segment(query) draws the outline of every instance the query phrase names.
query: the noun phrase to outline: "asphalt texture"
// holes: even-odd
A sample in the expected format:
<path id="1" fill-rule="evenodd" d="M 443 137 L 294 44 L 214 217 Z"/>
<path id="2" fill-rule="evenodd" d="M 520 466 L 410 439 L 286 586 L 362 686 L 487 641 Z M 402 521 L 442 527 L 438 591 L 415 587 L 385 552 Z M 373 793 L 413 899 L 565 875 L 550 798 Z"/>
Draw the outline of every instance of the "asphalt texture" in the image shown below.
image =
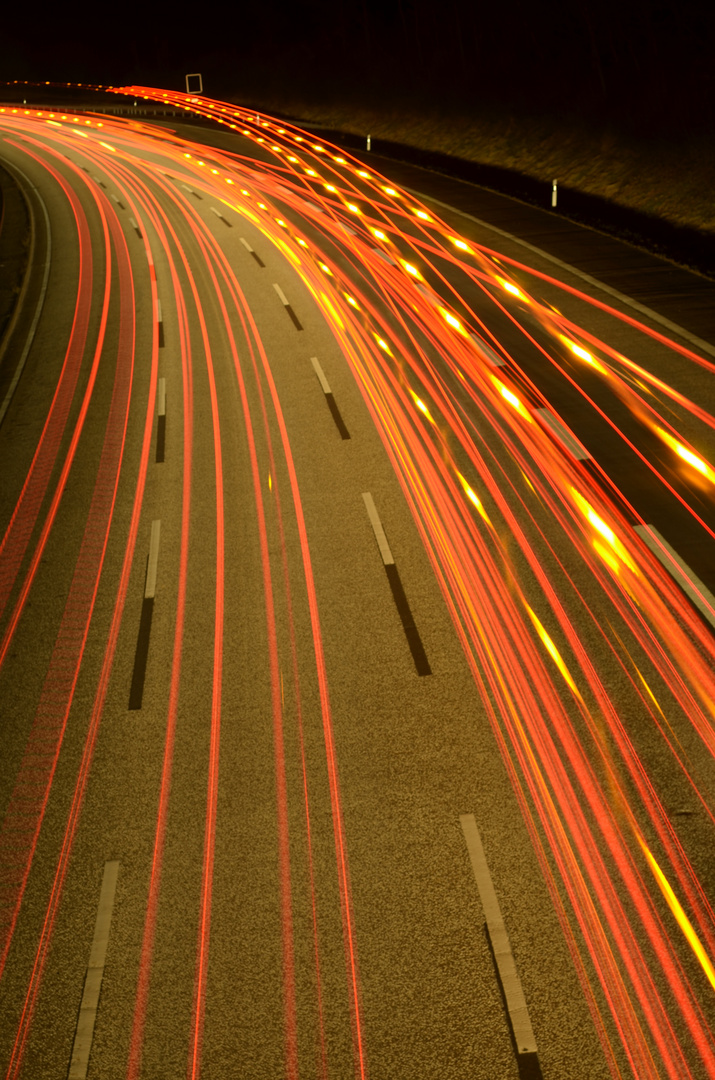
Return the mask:
<path id="1" fill-rule="evenodd" d="M 459 819 L 468 813 L 477 820 L 532 1020 L 544 1080 L 599 1080 L 611 1075 L 525 820 L 413 515 L 366 402 L 309 291 L 289 264 L 252 224 L 234 219 L 229 231 L 203 199 L 192 204 L 219 242 L 236 273 L 269 359 L 298 478 L 320 618 L 349 870 L 367 1074 L 375 1078 L 516 1079 L 520 1069 Z M 210 949 L 201 1073 L 205 1078 L 288 1076 L 285 1061 L 285 911 L 281 906 L 280 798 L 262 555 L 251 447 L 220 304 L 186 217 L 165 197 L 164 209 L 192 270 L 176 264 L 188 311 L 193 393 L 190 513 L 182 659 L 166 839 L 140 1075 L 161 1078 L 186 1074 L 194 993 L 212 718 L 217 537 L 216 457 L 207 341 L 216 382 L 225 518 L 222 697 Z M 164 317 L 157 375 L 167 381 L 164 458 L 157 463 L 155 419 L 135 548 L 109 681 L 71 858 L 20 1076 L 65 1077 L 70 1059 L 105 862 L 116 858 L 120 869 L 89 1073 L 104 1080 L 126 1077 L 162 771 L 181 573 L 185 435 L 180 316 L 172 301 L 170 266 L 159 254 L 155 270 Z M 263 504 L 273 594 L 282 709 L 299 1076 L 355 1076 L 355 1052 L 326 742 L 300 533 L 280 430 L 264 378 L 257 378 L 240 342 Z M 153 307 L 143 241 L 119 210 L 133 275 L 136 322 L 135 364 L 117 497 L 88 636 L 19 924 L 0 990 L 0 1062 L 9 1061 L 79 773 L 117 600 L 140 469 L 151 378 Z M 548 259 L 550 255 L 639 302 L 707 342 L 715 343 L 715 283 L 640 249 L 490 191 L 372 155 L 363 157 L 395 182 L 418 192 L 461 233 L 648 322 L 648 318 Z M 7 807 L 41 695 L 88 520 L 115 389 L 122 317 L 114 262 L 106 344 L 68 483 L 0 679 L 4 752 L 0 756 L 0 807 Z M 0 145 L 4 157 L 25 167 L 45 199 L 52 223 L 54 252 L 47 298 L 25 371 L 0 430 L 0 523 L 3 533 L 13 515 L 62 368 L 78 276 L 77 231 L 59 186 L 14 147 Z M 715 592 L 713 545 L 649 485 L 639 461 L 626 459 L 605 423 L 586 415 L 577 393 L 523 352 L 524 370 L 605 468 Z M 611 317 L 515 270 L 514 276 L 715 414 L 711 375 L 675 368 L 670 354 Z M 420 675 L 362 500 L 372 493 L 431 672 Z M 141 622 L 151 525 L 161 520 L 159 559 L 141 709 L 127 709 Z M 93 263 L 87 342 L 98 337 L 104 285 L 104 250 L 97 207 L 84 189 L 75 185 L 90 226 Z M 677 824 L 710 896 L 715 890 L 710 824 L 693 814 Z M 662 769 L 658 740 L 644 730 L 635 737 L 670 806 L 690 806 L 686 783 Z M 46 512 L 80 407 L 75 393 L 38 519 Z M 242 139 L 176 124 L 179 134 L 233 150 Z M 349 439 L 340 430 L 310 363 L 318 356 Z M 699 424 L 693 436 L 714 461 L 715 436 Z M 87 385 L 93 350 L 87 345 L 78 377 L 79 391 Z M 37 293 L 41 259 L 28 284 L 28 312 Z M 281 286 L 301 328 L 287 314 L 272 284 Z M 703 785 L 715 783 L 712 766 L 702 762 Z M 314 917 L 318 925 L 320 972 L 315 964 Z M 20 315 L 15 355 L 27 326 Z"/>
<path id="2" fill-rule="evenodd" d="M 31 225 L 25 196 L 8 169 L 2 168 L 0 172 L 0 350 L 6 334 L 10 320 L 16 308 L 27 268 L 28 252 L 31 236 Z"/>

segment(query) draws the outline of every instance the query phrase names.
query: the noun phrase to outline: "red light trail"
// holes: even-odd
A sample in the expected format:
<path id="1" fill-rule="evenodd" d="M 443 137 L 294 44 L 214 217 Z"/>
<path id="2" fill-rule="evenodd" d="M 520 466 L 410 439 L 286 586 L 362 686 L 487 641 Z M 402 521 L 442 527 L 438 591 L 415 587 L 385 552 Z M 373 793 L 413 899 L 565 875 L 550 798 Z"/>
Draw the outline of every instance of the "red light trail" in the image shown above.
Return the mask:
<path id="1" fill-rule="evenodd" d="M 712 828 L 715 743 L 715 644 L 712 630 L 638 532 L 651 522 L 633 494 L 639 483 L 684 519 L 702 544 L 715 540 L 713 415 L 687 391 L 690 370 L 715 372 L 712 360 L 566 283 L 457 235 L 426 206 L 354 158 L 290 125 L 223 102 L 136 86 L 119 91 L 210 118 L 241 137 L 233 151 L 188 142 L 170 130 L 134 120 L 7 107 L 0 110 L 0 131 L 52 179 L 72 209 L 80 255 L 75 314 L 58 385 L 28 477 L 1 545 L 0 608 L 16 596 L 0 647 L 3 664 L 63 495 L 94 388 L 111 296 L 118 286 L 122 323 L 116 381 L 90 517 L 67 610 L 74 628 L 80 606 L 85 636 L 74 640 L 61 723 L 39 707 L 27 759 L 54 733 L 15 903 L 2 943 L 0 974 L 10 951 L 70 709 L 114 506 L 135 361 L 134 280 L 117 210 L 74 158 L 104 173 L 134 215 L 150 268 L 152 312 L 156 311 L 158 265 L 166 310 L 170 295 L 179 326 L 182 402 L 181 538 L 170 691 L 127 1079 L 141 1076 L 185 644 L 199 357 L 203 356 L 210 400 L 215 509 L 212 683 L 200 910 L 187 1077 L 201 1074 L 208 978 L 224 682 L 225 458 L 233 416 L 219 391 L 229 367 L 246 439 L 260 548 L 276 791 L 283 987 L 284 1072 L 290 1079 L 300 1075 L 292 857 L 299 844 L 309 866 L 316 1058 L 319 1075 L 331 1075 L 321 971 L 321 894 L 313 871 L 312 787 L 304 750 L 303 710 L 293 609 L 297 592 L 307 597 L 330 805 L 355 1077 L 367 1078 L 370 1041 L 361 999 L 360 954 L 321 622 L 301 485 L 269 353 L 231 260 L 192 193 L 211 199 L 231 221 L 249 224 L 281 255 L 311 297 L 353 375 L 412 513 L 508 771 L 613 1077 L 625 1059 L 637 1078 L 714 1076 L 715 913 L 694 862 L 644 761 L 650 742 Z M 7 1077 L 19 1076 L 105 700 L 142 513 L 158 376 L 158 329 L 154 318 L 141 456 L 121 577 L 81 765 Z M 556 432 L 552 388 L 567 409 L 589 417 L 626 473 L 644 478 L 628 487 L 598 455 L 575 456 Z M 291 834 L 283 672 L 290 670 L 303 781 L 302 834 Z M 90 326 L 90 299 L 95 284 L 87 215 L 74 186 L 92 199 L 102 223 L 104 300 L 100 329 Z M 287 528 L 297 531 L 302 578 L 289 571 Z M 223 356 L 205 318 L 210 303 L 221 327 Z M 94 349 L 88 382 L 78 378 L 85 351 Z M 62 628 L 54 648 L 66 667 L 68 647 Z M 288 650 L 275 628 L 286 605 Z M 13 828 L 12 805 L 0 833 L 0 851 Z M 696 581 L 693 589 L 701 608 L 715 615 Z M 273 520 L 280 540 L 277 554 L 268 540 Z"/>

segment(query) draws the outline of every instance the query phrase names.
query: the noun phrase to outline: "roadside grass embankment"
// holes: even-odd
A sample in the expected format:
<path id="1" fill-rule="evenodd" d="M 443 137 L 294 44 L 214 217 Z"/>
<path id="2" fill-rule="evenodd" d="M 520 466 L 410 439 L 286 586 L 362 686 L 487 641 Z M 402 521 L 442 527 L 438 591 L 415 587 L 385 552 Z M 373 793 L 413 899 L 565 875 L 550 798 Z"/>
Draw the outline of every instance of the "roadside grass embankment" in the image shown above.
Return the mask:
<path id="1" fill-rule="evenodd" d="M 303 124 L 327 128 L 326 136 L 340 132 L 351 137 L 352 144 L 364 148 L 366 134 L 371 134 L 373 149 L 380 152 L 381 144 L 390 143 L 386 156 L 398 156 L 397 146 L 424 152 L 431 167 L 441 168 L 437 155 L 445 155 L 443 171 L 450 171 L 448 158 L 477 166 L 472 174 L 465 170 L 464 177 L 549 208 L 552 180 L 558 180 L 559 205 L 567 215 L 624 237 L 715 277 L 715 144 L 705 135 L 642 136 L 618 130 L 613 124 L 581 123 L 574 119 L 490 113 L 470 114 L 438 109 L 417 110 L 389 105 L 381 108 L 339 103 L 327 104 L 272 95 L 250 102 L 267 112 L 274 110 Z"/>

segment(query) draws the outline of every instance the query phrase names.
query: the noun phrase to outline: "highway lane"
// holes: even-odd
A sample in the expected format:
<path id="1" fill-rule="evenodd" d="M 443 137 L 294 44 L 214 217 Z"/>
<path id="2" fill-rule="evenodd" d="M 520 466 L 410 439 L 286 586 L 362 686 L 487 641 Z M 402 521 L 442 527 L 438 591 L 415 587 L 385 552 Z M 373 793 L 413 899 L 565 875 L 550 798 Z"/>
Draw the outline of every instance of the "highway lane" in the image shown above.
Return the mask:
<path id="1" fill-rule="evenodd" d="M 71 118 L 21 120 L 31 151 L 58 166 L 58 145 L 89 211 L 118 217 L 134 276 L 138 333 L 126 447 L 107 553 L 62 753 L 2 987 L 7 1013 L 9 1076 L 68 1067 L 104 861 L 119 859 L 121 875 L 89 1073 L 223 1075 L 516 1075 L 517 1067 L 459 819 L 472 812 L 479 823 L 529 1007 L 544 1075 L 635 1075 L 706 1075 L 710 1059 L 711 851 L 711 632 L 632 528 L 651 509 L 710 525 L 707 379 L 683 353 L 675 377 L 672 349 L 548 282 L 534 287 L 526 269 L 484 258 L 457 234 L 444 246 L 434 214 L 342 159 L 317 176 L 325 146 L 285 168 L 279 156 L 297 135 L 271 123 L 271 154 L 253 125 L 236 155 L 184 147 L 161 132 L 91 120 L 80 145 Z M 97 723 L 97 740 L 43 978 L 30 978 L 87 732 Z M 116 372 L 108 363 L 104 399 L 98 392 L 74 517 L 48 534 L 68 577 L 76 562 Z M 45 625 L 26 616 L 17 629 L 19 663 L 2 671 L 10 689 L 39 635 L 49 653 L 69 587 L 51 576 L 32 585 Z M 3 791 L 7 807 L 48 661 L 40 656 L 33 686 L 6 692 L 21 719 Z M 154 610 L 141 709 L 126 709 L 146 599 Z M 398 608 L 363 493 L 373 497 L 410 609 Z M 573 456 L 542 410 L 556 405 L 598 462 Z M 166 460 L 157 464 L 154 425 L 162 378 L 166 389 Z M 676 399 L 653 379 L 664 373 L 678 394 L 678 439 L 641 397 L 667 413 Z M 143 600 L 154 521 L 160 521 L 156 595 Z M 122 340 L 119 289 L 114 290 L 106 349 Z M 39 993 L 33 1015 L 20 1016 L 32 985 Z M 124 242 L 112 232 L 119 284 Z M 656 463 L 650 501 L 637 502 Z M 105 258 L 94 220 L 94 263 Z M 430 667 L 420 661 L 412 620 Z"/>
<path id="2" fill-rule="evenodd" d="M 179 865 L 173 868 L 179 879 L 172 891 L 170 873 L 171 867 L 167 865 L 166 875 L 167 883 L 164 888 L 164 894 L 178 896 L 178 909 L 175 917 L 179 920 L 177 925 L 172 924 L 169 932 L 162 938 L 163 949 L 158 948 L 155 962 L 158 970 L 161 974 L 163 964 L 168 965 L 172 973 L 168 980 L 172 991 L 169 1004 L 160 1009 L 158 1020 L 159 1032 L 155 1032 L 154 1053 L 159 1052 L 165 1061 L 167 1043 L 171 1047 L 171 1051 L 179 1061 L 187 1054 L 187 1031 L 190 1026 L 191 1017 L 177 1010 L 177 1005 L 172 989 L 176 987 L 176 996 L 185 1004 L 186 991 L 191 989 L 194 963 L 194 944 L 198 912 L 192 907 L 191 919 L 186 917 L 186 892 L 192 891 L 187 885 L 186 877 L 188 872 L 191 881 L 191 876 L 201 864 L 201 807 L 204 800 L 205 778 L 203 774 L 195 775 L 195 762 L 198 742 L 202 749 L 207 750 L 201 741 L 205 733 L 205 710 L 203 706 L 207 684 L 210 685 L 210 674 L 206 669 L 205 656 L 205 640 L 211 638 L 211 627 L 201 627 L 198 613 L 206 606 L 205 600 L 207 591 L 211 591 L 212 583 L 206 567 L 210 560 L 205 549 L 201 549 L 196 557 L 197 566 L 189 576 L 189 580 L 193 582 L 195 591 L 191 607 L 193 613 L 191 632 L 191 641 L 197 643 L 193 649 L 187 647 L 183 670 L 183 678 L 186 688 L 182 696 L 184 700 L 183 711 L 185 715 L 191 716 L 193 706 L 200 721 L 197 725 L 198 730 L 185 732 L 185 736 L 189 736 L 189 743 L 184 749 L 190 760 L 181 762 L 177 759 L 176 767 L 179 778 L 181 778 L 181 766 L 188 770 L 189 775 L 184 778 L 188 789 L 182 800 L 185 806 L 183 812 L 189 820 L 180 820 L 181 851 L 177 852 Z M 238 864 L 238 874 L 242 884 L 240 912 L 245 912 L 251 921 L 245 932 L 238 937 L 243 943 L 243 952 L 253 948 L 254 952 L 250 954 L 250 962 L 243 965 L 244 978 L 248 981 L 250 990 L 250 1003 L 245 1003 L 241 1012 L 249 1016 L 257 1010 L 256 997 L 267 999 L 263 1010 L 259 1010 L 260 1021 L 254 1028 L 248 1025 L 248 1033 L 253 1032 L 253 1038 L 246 1047 L 246 1028 L 240 1028 L 237 1034 L 238 1044 L 236 1049 L 238 1054 L 248 1055 L 249 1062 L 253 1054 L 259 1064 L 253 1066 L 260 1071 L 262 1061 L 267 1058 L 269 1063 L 265 1068 L 276 1068 L 276 1054 L 280 1061 L 281 1044 L 280 1011 L 278 1007 L 280 1000 L 280 979 L 280 961 L 276 962 L 276 956 L 271 957 L 273 962 L 267 964 L 265 958 L 267 944 L 275 945 L 274 934 L 269 932 L 275 928 L 270 925 L 270 915 L 276 915 L 275 911 L 272 907 L 265 917 L 269 919 L 269 928 L 268 932 L 261 924 L 261 919 L 255 915 L 265 904 L 265 895 L 270 893 L 270 888 L 275 874 L 274 861 L 275 856 L 274 845 L 269 848 L 270 859 L 260 851 L 256 853 L 251 852 L 254 845 L 249 842 L 247 851 L 243 851 L 243 857 Z M 100 842 L 100 850 L 105 852 L 109 850 L 117 854 L 119 845 L 114 845 L 107 836 L 107 819 L 111 822 L 115 814 L 124 819 L 129 811 L 132 820 L 137 812 L 137 807 L 141 805 L 141 766 L 147 763 L 137 762 L 133 773 L 130 767 L 132 760 L 137 752 L 137 747 L 132 745 L 132 736 L 141 740 L 142 732 L 147 716 L 151 714 L 151 693 L 147 687 L 147 697 L 143 703 L 142 716 L 144 723 L 140 729 L 135 724 L 129 737 L 126 732 L 127 715 L 126 706 L 127 686 L 130 680 L 132 655 L 139 615 L 139 606 L 141 597 L 142 555 L 137 558 L 137 564 L 133 586 L 129 590 L 130 598 L 127 604 L 128 614 L 127 618 L 128 626 L 127 639 L 122 650 L 121 640 L 115 661 L 115 676 L 118 685 L 117 704 L 119 719 L 123 730 L 119 733 L 120 743 L 118 747 L 113 739 L 110 746 L 114 752 L 110 754 L 110 770 L 116 770 L 117 761 L 123 762 L 123 767 L 116 779 L 117 788 L 115 792 L 115 808 L 109 793 L 109 779 L 102 768 L 101 743 L 98 747 L 94 775 L 99 775 L 100 805 L 100 814 L 103 825 L 96 831 Z M 30 1072 L 38 1066 L 38 1062 L 42 1060 L 44 1069 L 48 1067 L 48 1043 L 52 1046 L 59 1060 L 71 1050 L 72 1019 L 76 1014 L 77 1000 L 81 984 L 83 953 L 76 946 L 75 938 L 68 928 L 72 928 L 77 932 L 78 908 L 83 911 L 86 920 L 82 937 L 86 946 L 88 934 L 91 929 L 92 915 L 91 908 L 96 899 L 88 890 L 87 895 L 82 898 L 84 902 L 71 904 L 64 909 L 69 917 L 65 928 L 58 927 L 54 941 L 65 939 L 70 943 L 69 956 L 56 946 L 53 955 L 55 965 L 46 976 L 52 986 L 52 976 L 54 980 L 54 993 L 50 990 L 44 1000 L 45 1007 L 44 1012 L 42 998 L 34 1022 L 33 1029 L 36 1033 L 36 1042 L 33 1046 L 32 1039 L 27 1049 L 27 1067 Z M 349 1004 L 345 996 L 344 977 L 339 976 L 345 964 L 341 956 L 342 950 L 340 921 L 335 922 L 335 917 L 339 915 L 339 897 L 335 896 L 336 907 L 333 911 L 333 935 L 337 934 L 337 942 L 333 942 L 333 948 L 337 943 L 338 980 L 331 964 L 326 965 L 327 969 L 324 977 L 326 981 L 327 989 L 331 991 L 331 1004 L 327 1011 L 328 1034 L 332 1035 L 328 1048 L 328 1053 L 331 1063 L 335 1061 L 337 1055 L 339 1061 L 341 1053 L 349 1058 L 352 1057 L 349 1035 L 350 1028 L 349 1017 Z M 238 636 L 239 641 L 236 647 L 247 653 L 246 667 L 250 669 L 252 662 L 253 650 L 249 648 L 249 643 L 255 645 L 256 637 L 260 638 L 261 612 L 261 601 L 260 594 L 246 602 L 246 581 L 251 583 L 258 574 L 245 571 L 246 557 L 245 542 L 237 545 L 238 550 L 232 552 L 233 558 L 226 561 L 232 566 L 244 567 L 241 586 L 241 603 L 236 605 L 243 620 L 252 615 L 256 616 L 251 622 L 250 627 Z M 272 775 L 272 755 L 269 738 L 267 746 L 264 742 L 259 742 L 260 753 L 254 767 L 258 771 L 260 780 L 259 790 L 255 792 L 256 780 L 250 773 L 245 786 L 251 795 L 244 794 L 240 803 L 242 816 L 249 817 L 254 806 L 265 815 L 265 792 L 270 790 Z M 167 566 L 171 567 L 171 535 L 176 536 L 180 531 L 178 526 L 176 500 L 170 496 L 177 494 L 175 488 L 159 508 L 151 514 L 161 512 L 163 524 L 162 559 L 162 567 Z M 246 690 L 253 690 L 253 695 L 243 690 L 245 680 L 241 679 L 231 695 L 231 707 L 224 710 L 229 719 L 234 709 L 241 715 L 250 715 L 256 711 L 255 688 L 249 686 Z M 113 1017 L 113 1021 L 109 1026 L 115 1038 L 127 1039 L 132 1027 L 132 1017 L 131 1006 L 133 1001 L 136 981 L 136 969 L 131 969 L 126 973 L 129 984 L 126 1000 L 130 1008 L 124 1028 L 117 1021 L 116 1013 Z M 122 820 L 120 830 L 123 873 L 128 873 L 131 866 L 132 845 L 130 841 L 132 830 L 137 828 L 137 822 Z M 93 679 L 97 681 L 104 653 L 102 646 L 92 647 L 91 641 L 87 651 L 87 685 L 92 686 Z M 176 438 L 176 406 L 173 415 L 169 410 L 169 422 L 167 430 L 167 454 L 165 464 L 179 461 L 180 453 L 172 453 L 172 449 L 180 451 Z M 162 628 L 160 604 L 157 602 L 157 618 L 153 631 L 152 648 L 157 649 L 157 642 L 162 640 L 162 629 L 166 639 L 165 652 L 167 658 L 171 656 L 170 644 L 172 627 L 165 624 Z M 256 750 L 253 744 L 256 739 L 256 732 L 252 730 L 248 746 L 243 746 L 243 753 L 234 752 L 237 759 L 237 769 L 246 759 L 250 760 L 256 756 Z M 217 888 L 228 876 L 229 888 L 232 880 L 231 870 L 236 871 L 234 850 L 234 861 L 225 857 L 221 860 L 222 873 L 217 875 Z M 126 1047 L 122 1046 L 125 1053 L 117 1053 L 116 1040 L 111 1046 L 111 1058 L 114 1070 L 123 1069 L 126 1056 Z M 121 573 L 122 563 L 121 546 L 115 556 L 114 576 L 110 575 L 108 579 L 113 584 L 109 587 L 110 597 L 115 588 L 114 583 Z M 171 374 L 167 373 L 168 384 L 167 399 L 169 404 L 178 402 L 180 395 L 176 381 L 172 387 Z M 208 410 L 205 386 L 202 398 L 195 403 L 196 416 L 206 417 Z M 504 1042 L 504 1022 L 500 1016 L 496 1001 L 492 1003 L 491 1013 L 500 1030 L 501 1038 Z M 274 826 L 274 814 L 272 800 L 269 804 L 268 819 L 261 822 L 261 814 L 259 813 L 259 824 L 271 831 Z M 163 319 L 166 323 L 165 334 L 168 342 L 178 337 L 178 327 L 172 331 L 171 321 L 165 314 Z M 111 730 L 111 721 L 107 718 L 112 714 L 109 701 L 105 707 L 103 723 L 103 731 Z M 158 696 L 161 703 L 161 718 L 163 719 L 166 706 L 166 687 L 158 687 Z M 66 811 L 66 806 L 58 807 L 58 820 L 54 825 L 55 835 L 53 839 L 57 840 L 58 824 L 61 837 L 61 826 L 63 815 Z M 142 408 L 140 410 L 134 438 L 136 451 L 140 445 Z M 218 1025 L 224 1039 L 231 1033 L 232 1024 L 228 1019 Z M 206 446 L 197 449 L 196 455 L 191 455 L 191 461 L 201 462 L 207 456 Z M 68 980 L 70 987 L 74 985 L 74 994 L 68 989 L 67 995 L 58 993 L 58 983 L 62 985 L 63 979 Z M 84 820 L 89 823 L 92 821 L 92 803 L 90 789 Z M 328 861 L 328 870 L 323 872 L 330 883 L 329 857 L 330 845 L 327 852 L 321 851 L 321 863 Z M 81 746 L 75 746 L 75 758 L 67 763 L 70 776 L 73 768 L 77 769 L 77 757 Z M 27 976 L 27 972 L 18 964 L 14 970 L 21 984 Z M 232 489 L 240 495 L 247 485 L 245 475 L 242 484 L 237 482 L 231 485 Z M 99 641 L 106 640 L 106 620 L 104 625 L 100 624 L 96 632 Z M 235 955 L 235 946 L 230 946 L 223 950 L 219 947 L 217 950 L 219 957 L 224 951 L 228 957 Z M 156 795 L 156 780 L 159 773 L 159 767 L 150 778 L 155 782 L 150 786 L 152 795 Z M 228 754 L 230 762 L 231 748 L 230 739 L 224 738 L 224 754 Z M 92 855 L 89 851 L 83 876 L 86 883 L 87 876 L 86 867 L 93 865 Z M 149 1048 L 147 1052 L 151 1065 L 151 1014 L 148 1019 L 149 1029 Z M 108 982 L 105 988 L 103 1001 L 110 999 L 112 983 Z M 231 905 L 223 909 L 230 920 L 236 916 Z M 135 929 L 137 942 L 141 940 L 141 916 Z M 145 873 L 140 874 L 142 886 L 145 887 L 147 868 L 146 862 L 141 868 Z M 136 484 L 136 473 L 129 472 L 129 492 L 131 495 L 131 483 Z M 235 996 L 228 1004 L 231 1018 L 236 1008 Z M 290 321 L 286 320 L 284 329 L 291 335 L 295 333 Z M 153 818 L 151 810 L 147 808 L 146 821 L 150 829 Z M 205 431 L 196 432 L 195 444 L 207 436 Z M 65 1015 L 57 1016 L 58 1006 L 66 1005 Z M 143 397 L 147 395 L 148 389 L 145 382 L 142 395 L 138 400 L 144 405 Z M 111 599 L 108 599 L 106 615 L 112 617 Z M 151 852 L 151 835 L 145 838 L 146 849 Z M 325 830 L 319 830 L 319 839 L 324 850 L 326 837 L 320 834 Z M 370 551 L 372 542 L 369 536 L 363 535 L 363 543 L 367 543 Z M 250 898 L 253 902 L 248 901 L 245 894 L 249 883 L 252 887 Z M 229 925 L 228 935 L 233 943 L 235 929 Z M 336 1023 L 335 1012 L 339 1006 L 338 1021 L 342 1013 L 343 1024 Z M 82 694 L 84 707 L 91 706 L 91 695 L 89 700 Z M 38 888 L 41 893 L 47 885 L 47 881 L 38 882 Z M 131 804 L 127 806 L 127 791 L 128 787 L 132 792 Z M 200 329 L 194 325 L 194 336 L 200 340 Z M 373 576 L 380 566 L 371 560 Z M 271 311 L 269 322 L 275 322 L 275 306 Z M 314 392 L 314 400 L 322 410 L 323 404 Z M 71 793 L 72 781 L 66 777 L 64 781 Z M 324 815 L 330 820 L 330 806 L 324 808 Z M 149 748 L 144 744 L 138 749 L 146 755 Z M 245 524 L 241 530 L 234 530 L 235 535 L 241 536 L 245 529 Z M 214 508 L 209 506 L 208 519 L 210 523 Z M 31 940 L 28 960 L 32 958 L 32 947 L 35 943 Z M 433 1044 L 435 1053 L 441 1042 L 436 1039 Z M 223 400 L 232 398 L 230 392 L 221 395 Z M 246 874 L 246 865 L 254 867 L 252 873 Z M 205 465 L 210 475 L 212 462 L 208 461 Z M 139 533 L 147 537 L 146 524 Z M 266 1021 L 267 1016 L 272 1020 L 275 1030 Z M 174 526 L 172 530 L 171 514 L 173 508 L 174 514 Z M 472 980 L 464 979 L 465 990 Z M 176 1033 L 171 1033 L 172 1023 L 176 1024 Z M 155 765 L 160 767 L 161 759 L 160 754 Z M 493 984 L 493 978 L 487 978 L 487 985 Z M 329 845 L 332 838 L 328 830 L 327 840 Z M 93 836 L 93 830 L 89 824 L 89 836 Z M 97 1047 L 97 1052 L 101 1054 L 101 1041 Z M 258 694 L 259 703 L 263 700 L 259 689 Z M 301 359 L 305 365 L 306 357 L 301 353 Z M 337 1028 L 337 1034 L 332 1034 L 330 1029 Z M 200 483 L 198 501 L 202 498 Z M 52 824 L 45 827 L 52 833 Z M 207 496 L 210 502 L 210 483 Z M 249 568 L 257 572 L 258 567 L 254 566 Z M 91 659 L 92 655 L 96 658 L 93 666 Z M 272 304 L 276 303 L 277 299 L 274 294 Z M 224 731 L 228 720 L 223 720 Z M 12 994 L 12 989 L 7 989 L 8 996 Z M 155 750 L 161 749 L 161 740 Z M 266 973 L 266 966 L 271 976 L 269 978 Z M 198 466 L 194 464 L 193 470 L 194 474 Z M 188 292 L 190 287 L 187 282 L 185 286 Z M 324 919 L 329 918 L 330 908 L 327 916 L 323 915 Z M 108 1010 L 112 1013 L 111 1005 L 107 1005 Z M 191 691 L 196 686 L 195 696 Z M 333 883 L 332 892 L 337 892 Z M 122 887 L 120 883 L 120 898 L 122 894 Z M 311 370 L 311 384 L 314 377 Z M 30 901 L 28 896 L 25 909 Z M 53 861 L 48 857 L 48 865 Z M 96 864 L 101 865 L 101 857 Z M 141 888 L 142 898 L 145 889 Z M 243 672 L 243 668 L 239 666 L 239 671 Z M 322 816 L 318 812 L 318 821 Z M 72 887 L 68 881 L 68 890 Z M 220 932 L 214 929 L 214 935 Z M 79 835 L 78 844 L 82 843 Z M 284 285 L 288 288 L 288 284 L 284 281 Z M 263 695 L 266 687 L 262 687 Z M 128 775 L 124 770 L 128 767 Z M 273 483 L 277 485 L 277 478 Z M 392 1026 L 388 1021 L 388 1028 Z M 163 310 L 166 314 L 166 305 Z M 193 792 L 194 799 L 190 798 Z M 144 285 L 146 288 L 146 275 Z M 233 531 L 227 530 L 229 534 Z M 180 809 L 179 814 L 183 816 Z"/>

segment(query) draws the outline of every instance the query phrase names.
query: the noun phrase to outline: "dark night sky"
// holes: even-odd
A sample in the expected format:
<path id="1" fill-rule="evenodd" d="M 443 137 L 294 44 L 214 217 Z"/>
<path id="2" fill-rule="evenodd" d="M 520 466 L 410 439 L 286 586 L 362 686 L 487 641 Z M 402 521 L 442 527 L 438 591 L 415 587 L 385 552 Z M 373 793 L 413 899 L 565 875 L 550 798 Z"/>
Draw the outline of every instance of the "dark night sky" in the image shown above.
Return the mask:
<path id="1" fill-rule="evenodd" d="M 170 9 L 140 3 L 118 8 L 85 4 L 57 6 L 47 16 L 22 18 L 17 7 L 3 21 L 0 61 L 3 77 L 113 83 L 136 81 L 179 88 L 187 71 L 203 71 L 206 92 L 216 96 L 268 91 L 310 93 L 317 101 L 336 95 L 353 99 L 406 101 L 467 109 L 495 101 L 533 110 L 581 110 L 635 124 L 670 126 L 675 130 L 715 127 L 713 56 L 715 41 L 715 4 L 694 0 L 529 0 L 438 0 L 326 0 L 237 2 L 190 9 L 184 17 L 173 16 Z"/>

